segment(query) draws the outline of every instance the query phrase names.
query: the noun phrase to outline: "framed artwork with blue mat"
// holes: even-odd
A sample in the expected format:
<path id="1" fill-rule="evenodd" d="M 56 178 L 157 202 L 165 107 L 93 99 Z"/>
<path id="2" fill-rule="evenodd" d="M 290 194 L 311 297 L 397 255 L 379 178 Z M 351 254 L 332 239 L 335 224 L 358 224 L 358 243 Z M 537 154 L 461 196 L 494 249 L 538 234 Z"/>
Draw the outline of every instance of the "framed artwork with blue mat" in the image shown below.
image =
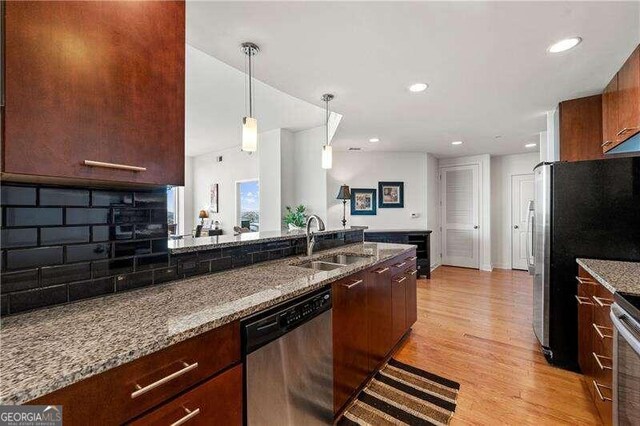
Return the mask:
<path id="1" fill-rule="evenodd" d="M 376 206 L 377 202 L 376 197 L 376 189 L 361 189 L 351 188 L 351 215 L 376 215 L 377 211 Z"/>
<path id="2" fill-rule="evenodd" d="M 383 208 L 404 208 L 404 182 L 379 182 L 378 190 L 380 195 L 378 207 Z"/>

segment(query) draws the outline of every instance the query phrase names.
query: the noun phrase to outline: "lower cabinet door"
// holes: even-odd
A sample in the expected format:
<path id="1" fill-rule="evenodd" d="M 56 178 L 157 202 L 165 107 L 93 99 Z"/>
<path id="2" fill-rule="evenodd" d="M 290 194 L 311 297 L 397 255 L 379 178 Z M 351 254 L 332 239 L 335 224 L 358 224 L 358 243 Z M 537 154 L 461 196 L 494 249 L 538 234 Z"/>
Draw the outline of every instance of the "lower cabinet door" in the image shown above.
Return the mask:
<path id="1" fill-rule="evenodd" d="M 169 402 L 164 404 L 147 414 L 130 423 L 132 425 L 241 425 L 243 420 L 242 365 L 238 365 L 211 379 Z"/>
<path id="2" fill-rule="evenodd" d="M 406 295 L 407 283 L 409 278 L 405 272 L 394 277 L 391 284 L 392 292 L 392 325 L 393 345 L 395 345 L 403 336 L 406 330 L 407 316 Z"/>
<path id="3" fill-rule="evenodd" d="M 367 291 L 368 346 L 369 360 L 369 370 L 372 371 L 382 363 L 393 346 L 392 323 L 392 295 L 390 267 L 384 264 L 368 272 L 366 281 Z"/>
<path id="4" fill-rule="evenodd" d="M 332 287 L 333 293 L 333 310 L 332 314 L 333 326 L 334 402 L 334 412 L 338 411 L 354 393 L 364 381 L 369 373 L 369 369 L 367 329 L 367 290 L 365 282 L 366 273 L 354 275 L 334 283 Z"/>
<path id="5" fill-rule="evenodd" d="M 410 329 L 417 320 L 417 279 L 418 269 L 413 269 L 407 272 L 406 291 L 406 330 Z"/>

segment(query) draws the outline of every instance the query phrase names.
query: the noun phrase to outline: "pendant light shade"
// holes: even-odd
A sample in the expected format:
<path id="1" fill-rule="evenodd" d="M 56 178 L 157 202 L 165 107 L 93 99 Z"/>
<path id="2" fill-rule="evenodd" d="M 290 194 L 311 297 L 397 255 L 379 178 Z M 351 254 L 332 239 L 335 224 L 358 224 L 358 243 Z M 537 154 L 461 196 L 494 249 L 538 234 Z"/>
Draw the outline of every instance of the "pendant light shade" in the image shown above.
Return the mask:
<path id="1" fill-rule="evenodd" d="M 322 169 L 332 169 L 332 147 L 330 146 L 329 133 L 329 103 L 335 96 L 331 94 L 322 94 L 322 99 L 325 103 L 326 121 L 325 119 L 326 140 L 325 144 L 322 149 Z"/>
<path id="2" fill-rule="evenodd" d="M 253 152 L 257 151 L 258 132 L 257 127 L 257 121 L 253 116 L 253 101 L 252 78 L 252 57 L 258 53 L 259 47 L 255 44 L 250 42 L 246 42 L 241 44 L 241 49 L 248 58 L 248 66 L 249 110 L 249 114 L 243 118 L 242 127 L 242 150 L 246 152 Z"/>

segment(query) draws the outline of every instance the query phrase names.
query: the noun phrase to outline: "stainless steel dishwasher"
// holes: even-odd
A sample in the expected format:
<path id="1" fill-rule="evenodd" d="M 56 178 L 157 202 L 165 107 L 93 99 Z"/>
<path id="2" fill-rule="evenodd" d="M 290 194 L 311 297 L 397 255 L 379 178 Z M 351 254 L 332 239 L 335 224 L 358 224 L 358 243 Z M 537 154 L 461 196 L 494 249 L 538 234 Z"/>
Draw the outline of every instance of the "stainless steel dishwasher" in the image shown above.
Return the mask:
<path id="1" fill-rule="evenodd" d="M 333 420 L 332 308 L 331 291 L 325 288 L 246 319 L 242 323 L 243 350 L 245 374 L 246 407 L 245 416 L 246 424 L 263 426 L 278 425 L 321 425 L 331 424 Z"/>

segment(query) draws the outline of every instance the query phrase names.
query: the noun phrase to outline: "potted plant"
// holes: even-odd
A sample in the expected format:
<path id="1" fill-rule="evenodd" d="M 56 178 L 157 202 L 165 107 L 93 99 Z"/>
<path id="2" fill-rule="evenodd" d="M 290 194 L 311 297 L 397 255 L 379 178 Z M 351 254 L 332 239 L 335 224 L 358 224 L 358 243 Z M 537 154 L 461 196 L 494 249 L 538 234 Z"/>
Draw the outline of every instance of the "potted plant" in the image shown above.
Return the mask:
<path id="1" fill-rule="evenodd" d="M 286 207 L 286 213 L 284 217 L 284 223 L 289 226 L 287 227 L 291 230 L 301 229 L 305 226 L 307 218 L 305 212 L 306 208 L 302 205 L 298 205 L 294 210 L 289 206 Z"/>

